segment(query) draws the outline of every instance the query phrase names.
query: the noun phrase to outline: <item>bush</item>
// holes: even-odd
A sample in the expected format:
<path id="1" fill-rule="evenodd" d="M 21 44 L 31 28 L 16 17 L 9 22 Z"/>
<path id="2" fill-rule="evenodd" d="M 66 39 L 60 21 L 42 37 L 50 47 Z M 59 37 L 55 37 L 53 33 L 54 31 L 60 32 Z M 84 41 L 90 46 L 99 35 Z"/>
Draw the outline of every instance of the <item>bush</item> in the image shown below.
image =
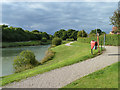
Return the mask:
<path id="1" fill-rule="evenodd" d="M 35 58 L 35 56 L 33 52 L 28 50 L 24 51 L 23 51 L 17 56 L 16 57 L 14 60 L 14 64 L 13 65 L 15 69 L 15 72 L 20 72 L 25 70 L 28 69 L 32 68 L 38 65 L 39 65 L 39 63 Z"/>
<path id="2" fill-rule="evenodd" d="M 44 36 L 41 41 L 43 42 L 47 42 L 47 40 Z"/>
<path id="3" fill-rule="evenodd" d="M 52 45 L 57 45 L 55 46 L 60 45 L 61 45 L 62 41 L 62 39 L 58 38 L 54 38 L 52 41 Z"/>
<path id="4" fill-rule="evenodd" d="M 55 54 L 56 53 L 51 50 L 48 50 L 46 53 L 45 57 L 42 59 L 40 63 L 42 64 L 45 63 L 45 62 L 51 60 L 54 56 Z"/>

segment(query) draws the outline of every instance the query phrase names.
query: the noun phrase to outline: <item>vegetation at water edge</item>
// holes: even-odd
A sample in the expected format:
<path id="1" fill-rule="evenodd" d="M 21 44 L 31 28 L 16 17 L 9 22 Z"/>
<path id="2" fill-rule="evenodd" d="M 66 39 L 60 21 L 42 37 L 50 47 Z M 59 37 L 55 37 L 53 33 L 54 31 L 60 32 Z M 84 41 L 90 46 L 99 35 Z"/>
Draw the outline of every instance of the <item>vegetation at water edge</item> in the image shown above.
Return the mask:
<path id="1" fill-rule="evenodd" d="M 15 57 L 13 67 L 14 65 L 15 71 L 16 72 L 20 72 L 25 70 L 28 69 L 32 68 L 40 64 L 35 58 L 35 56 L 33 52 L 29 50 L 24 50 L 26 51 L 22 51 L 19 55 Z"/>

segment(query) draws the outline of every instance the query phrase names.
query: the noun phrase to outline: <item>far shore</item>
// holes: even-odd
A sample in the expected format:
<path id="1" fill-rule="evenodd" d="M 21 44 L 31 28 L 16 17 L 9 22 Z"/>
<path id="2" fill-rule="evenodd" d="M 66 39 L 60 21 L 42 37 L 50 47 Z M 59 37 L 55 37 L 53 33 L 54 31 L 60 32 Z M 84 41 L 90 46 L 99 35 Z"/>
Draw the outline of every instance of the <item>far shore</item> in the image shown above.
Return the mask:
<path id="1" fill-rule="evenodd" d="M 51 44 L 51 40 L 47 40 L 46 42 L 42 42 L 39 40 L 35 41 L 29 41 L 15 42 L 2 42 L 2 46 L 0 48 L 2 47 L 3 48 L 14 47 L 27 46 L 34 46 L 43 45 L 47 45 Z"/>

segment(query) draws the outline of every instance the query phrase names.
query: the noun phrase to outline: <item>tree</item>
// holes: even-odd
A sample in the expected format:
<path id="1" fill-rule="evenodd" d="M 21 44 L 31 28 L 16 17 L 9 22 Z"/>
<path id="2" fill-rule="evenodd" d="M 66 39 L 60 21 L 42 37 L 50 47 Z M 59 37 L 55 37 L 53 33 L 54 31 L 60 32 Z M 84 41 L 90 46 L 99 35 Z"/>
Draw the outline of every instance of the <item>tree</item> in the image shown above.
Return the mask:
<path id="1" fill-rule="evenodd" d="M 42 32 L 42 37 L 45 37 L 46 39 L 50 39 L 49 33 L 48 35 L 46 32 Z"/>
<path id="2" fill-rule="evenodd" d="M 23 30 L 22 28 L 18 27 L 11 27 L 13 26 L 8 27 L 8 25 L 0 25 L 0 26 L 2 30 L 2 41 L 5 42 L 3 41 L 11 42 L 22 41 L 37 40 L 41 40 L 44 36 L 46 39 L 52 39 L 52 35 L 51 38 L 50 37 L 50 35 L 45 32 L 40 32 L 37 30 L 33 30 L 32 32 L 27 30 Z"/>
<path id="3" fill-rule="evenodd" d="M 54 33 L 54 37 L 58 37 L 64 39 L 62 40 L 66 40 L 67 36 L 66 31 L 64 29 L 60 29 L 60 30 Z"/>
<path id="4" fill-rule="evenodd" d="M 72 39 L 77 40 L 77 37 L 78 31 L 74 31 L 71 36 L 71 38 L 74 38 Z"/>
<path id="5" fill-rule="evenodd" d="M 72 33 L 76 30 L 71 29 L 68 29 L 67 34 L 68 38 L 72 38 Z"/>
<path id="6" fill-rule="evenodd" d="M 81 31 L 79 31 L 77 35 L 77 37 L 87 37 L 87 33 L 83 30 Z"/>
<path id="7" fill-rule="evenodd" d="M 99 35 L 101 35 L 106 32 L 102 32 L 102 30 L 101 29 L 97 29 L 97 32 L 96 30 L 95 28 L 95 30 L 91 30 L 90 34 L 96 34 L 96 32 L 99 33 Z"/>
<path id="8" fill-rule="evenodd" d="M 1 27 L 2 29 L 8 27 L 8 25 L 2 24 L 4 25 L 0 25 L 0 29 Z"/>
<path id="9" fill-rule="evenodd" d="M 31 32 L 35 33 L 39 33 L 39 31 L 38 30 L 34 30 Z"/>
<path id="10" fill-rule="evenodd" d="M 53 35 L 49 34 L 50 38 L 51 41 L 53 39 Z"/>
<path id="11" fill-rule="evenodd" d="M 64 31 L 61 38 L 64 40 L 66 40 L 68 36 L 67 35 L 67 31 Z"/>
<path id="12" fill-rule="evenodd" d="M 62 39 L 57 37 L 55 37 L 52 41 L 52 45 L 57 45 L 55 46 L 60 45 L 61 45 L 62 41 Z"/>
<path id="13" fill-rule="evenodd" d="M 68 38 L 72 39 L 73 38 L 75 40 L 77 40 L 77 35 L 78 31 L 72 29 L 68 29 L 67 34 Z"/>
<path id="14" fill-rule="evenodd" d="M 120 11 L 119 10 L 115 10 L 117 11 L 114 11 L 114 13 L 112 17 L 110 17 L 111 24 L 109 25 L 113 25 L 118 28 L 116 29 L 119 30 L 120 30 Z"/>

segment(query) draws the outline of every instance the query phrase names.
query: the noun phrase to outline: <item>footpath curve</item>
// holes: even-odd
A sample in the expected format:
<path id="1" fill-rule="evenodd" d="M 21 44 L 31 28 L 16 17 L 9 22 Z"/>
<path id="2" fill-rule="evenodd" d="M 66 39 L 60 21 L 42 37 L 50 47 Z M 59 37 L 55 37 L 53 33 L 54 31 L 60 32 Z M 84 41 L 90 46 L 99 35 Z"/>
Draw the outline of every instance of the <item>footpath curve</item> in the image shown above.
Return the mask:
<path id="1" fill-rule="evenodd" d="M 70 44 L 74 42 L 70 42 L 64 45 L 68 46 L 72 46 Z"/>
<path id="2" fill-rule="evenodd" d="M 116 55 L 111 55 L 114 54 L 118 54 L 118 47 L 114 46 L 106 46 L 106 50 L 103 54 L 91 59 L 71 65 L 67 66 L 57 69 L 37 75 L 37 76 L 30 77 L 26 79 L 22 80 L 21 81 L 12 83 L 5 86 L 3 87 L 6 88 L 60 88 L 74 81 L 75 80 L 80 78 L 91 73 L 103 68 L 116 62 L 118 62 L 118 56 Z"/>

